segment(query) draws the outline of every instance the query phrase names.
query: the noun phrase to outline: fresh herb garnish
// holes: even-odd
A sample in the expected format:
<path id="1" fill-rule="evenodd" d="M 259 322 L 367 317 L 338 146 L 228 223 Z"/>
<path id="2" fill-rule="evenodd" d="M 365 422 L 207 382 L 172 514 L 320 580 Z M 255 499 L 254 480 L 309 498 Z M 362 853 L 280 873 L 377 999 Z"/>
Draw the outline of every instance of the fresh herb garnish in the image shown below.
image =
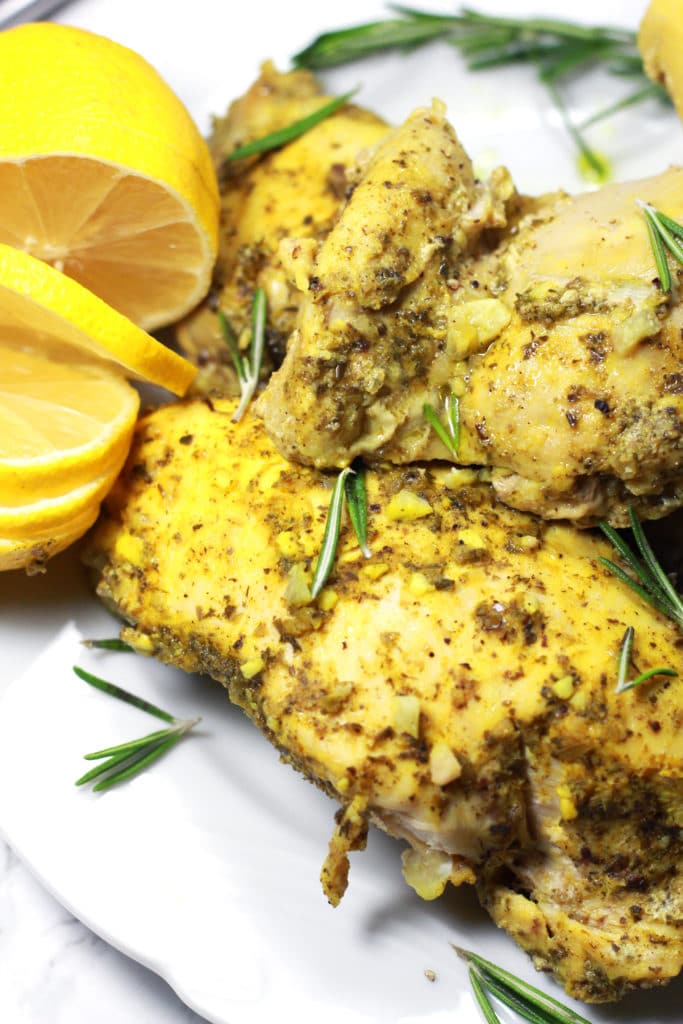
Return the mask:
<path id="1" fill-rule="evenodd" d="M 671 288 L 671 274 L 666 253 L 667 249 L 679 264 L 683 264 L 683 246 L 679 240 L 683 240 L 683 226 L 649 204 L 637 198 L 636 203 L 642 211 L 645 217 L 649 237 L 661 287 L 664 292 L 669 292 Z"/>
<path id="2" fill-rule="evenodd" d="M 632 533 L 641 557 L 639 558 L 613 527 L 601 520 L 599 527 L 621 556 L 633 575 L 629 574 L 613 561 L 601 556 L 598 561 L 649 604 L 673 620 L 683 631 L 683 601 L 657 559 L 644 533 L 642 526 L 634 509 L 629 507 L 629 516 Z"/>
<path id="3" fill-rule="evenodd" d="M 489 992 L 524 1019 L 535 1024 L 591 1024 L 586 1018 L 540 990 L 534 986 L 475 953 L 453 946 L 458 955 L 468 963 L 469 975 L 475 997 L 488 1024 L 500 1024 L 500 1020 L 489 998 Z"/>
<path id="4" fill-rule="evenodd" d="M 428 403 L 423 403 L 423 413 L 426 419 L 444 445 L 453 456 L 457 458 L 460 438 L 459 398 L 451 393 L 445 400 L 446 421 L 447 427 L 444 426 L 432 405 Z"/>
<path id="5" fill-rule="evenodd" d="M 350 519 L 352 524 L 362 553 L 365 558 L 369 558 L 371 554 L 367 540 L 367 500 L 365 476 L 365 469 L 359 465 L 345 479 L 345 496 Z"/>
<path id="6" fill-rule="evenodd" d="M 105 638 L 103 639 L 86 639 L 81 641 L 82 645 L 90 649 L 98 649 L 117 652 L 135 653 L 133 648 L 128 644 L 119 638 Z"/>
<path id="7" fill-rule="evenodd" d="M 627 681 L 628 672 L 630 667 L 635 631 L 630 625 L 626 630 L 619 650 L 617 684 L 615 692 L 619 694 L 636 687 L 656 675 L 662 675 L 676 678 L 678 674 L 675 670 L 665 667 L 659 667 L 651 669 L 639 675 L 631 681 Z"/>
<path id="8" fill-rule="evenodd" d="M 339 474 L 335 483 L 328 509 L 322 545 L 314 573 L 311 589 L 311 597 L 314 599 L 318 597 L 330 575 L 336 554 L 339 538 L 344 500 L 345 482 L 347 477 L 354 472 L 350 467 L 346 467 Z"/>
<path id="9" fill-rule="evenodd" d="M 168 723 L 170 728 L 159 730 L 132 741 L 84 755 L 86 760 L 99 760 L 103 762 L 80 777 L 75 784 L 80 786 L 104 775 L 93 787 L 93 791 L 102 791 L 139 773 L 173 746 L 199 722 L 199 718 L 192 720 L 181 720 L 143 699 L 126 691 L 112 683 L 95 676 L 75 665 L 72 670 L 81 679 L 90 685 Z"/>
<path id="10" fill-rule="evenodd" d="M 279 148 L 301 136 L 344 106 L 359 90 L 356 88 L 331 100 L 309 115 L 269 134 L 240 146 L 227 156 L 227 160 L 231 161 L 266 152 Z"/>
<path id="11" fill-rule="evenodd" d="M 241 400 L 232 418 L 235 423 L 240 421 L 254 394 L 259 381 L 265 342 L 265 331 L 267 311 L 265 292 L 263 288 L 255 288 L 252 305 L 250 350 L 248 358 L 241 354 L 235 332 L 222 310 L 217 310 L 217 316 L 222 335 L 229 350 L 241 388 Z"/>
<path id="12" fill-rule="evenodd" d="M 436 40 L 445 40 L 461 52 L 470 70 L 483 70 L 513 64 L 532 64 L 550 95 L 585 162 L 602 181 L 605 174 L 605 163 L 589 146 L 582 133 L 588 126 L 638 102 L 653 97 L 668 101 L 665 89 L 647 79 L 638 49 L 636 32 L 606 26 L 590 27 L 560 19 L 537 17 L 501 17 L 488 15 L 466 8 L 451 16 L 430 13 L 393 5 L 395 17 L 322 34 L 292 58 L 296 65 L 316 70 L 338 66 L 370 55 L 394 49 L 408 51 Z M 560 81 L 566 81 L 579 72 L 601 65 L 613 74 L 634 79 L 637 88 L 617 103 L 594 114 L 579 126 L 572 121 L 559 88 Z"/>

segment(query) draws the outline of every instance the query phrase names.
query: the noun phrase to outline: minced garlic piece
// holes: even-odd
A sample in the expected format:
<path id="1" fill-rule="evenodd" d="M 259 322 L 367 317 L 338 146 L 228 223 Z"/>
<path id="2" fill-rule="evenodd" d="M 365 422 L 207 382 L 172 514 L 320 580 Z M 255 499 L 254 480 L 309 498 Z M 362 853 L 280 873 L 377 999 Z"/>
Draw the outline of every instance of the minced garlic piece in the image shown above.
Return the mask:
<path id="1" fill-rule="evenodd" d="M 536 537 L 532 535 L 524 535 L 515 539 L 515 545 L 524 551 L 529 552 L 537 550 L 541 547 L 541 541 Z"/>
<path id="2" fill-rule="evenodd" d="M 578 811 L 569 786 L 563 783 L 556 788 L 556 792 L 559 799 L 560 813 L 563 820 L 574 820 L 578 815 Z"/>
<path id="3" fill-rule="evenodd" d="M 279 552 L 287 558 L 294 558 L 300 551 L 294 532 L 290 530 L 286 530 L 278 533 L 275 537 L 275 544 Z"/>
<path id="4" fill-rule="evenodd" d="M 389 565 L 384 562 L 370 562 L 362 567 L 359 571 L 359 575 L 365 579 L 374 580 L 379 579 L 389 571 Z"/>
<path id="5" fill-rule="evenodd" d="M 428 501 L 408 489 L 403 489 L 397 493 L 393 495 L 385 509 L 386 514 L 389 519 L 397 521 L 412 521 L 431 514 L 432 508 Z"/>
<path id="6" fill-rule="evenodd" d="M 263 669 L 265 664 L 263 660 L 260 656 L 256 656 L 247 660 L 240 665 L 240 667 L 243 677 L 248 680 L 254 678 Z"/>
<path id="7" fill-rule="evenodd" d="M 584 711 L 588 705 L 589 698 L 585 690 L 586 689 L 578 688 L 570 699 L 571 706 L 577 711 Z"/>
<path id="8" fill-rule="evenodd" d="M 554 695 L 563 700 L 567 700 L 573 695 L 574 689 L 574 681 L 572 675 L 566 675 L 552 684 L 552 688 Z"/>
<path id="9" fill-rule="evenodd" d="M 418 572 L 414 572 L 410 577 L 408 585 L 408 589 L 413 596 L 418 598 L 423 596 L 429 592 L 435 590 L 434 584 L 422 573 Z"/>
<path id="10" fill-rule="evenodd" d="M 151 638 L 147 635 L 136 631 L 132 629 L 124 629 L 121 636 L 122 640 L 130 645 L 138 653 L 144 655 L 150 655 L 154 653 L 155 649 L 155 645 Z"/>
<path id="11" fill-rule="evenodd" d="M 462 770 L 461 764 L 449 746 L 444 741 L 437 741 L 431 748 L 429 760 L 430 775 L 433 783 L 438 786 L 444 786 L 458 778 Z"/>
<path id="12" fill-rule="evenodd" d="M 135 536 L 128 532 L 121 532 L 117 538 L 115 544 L 115 553 L 121 560 L 129 562 L 132 566 L 138 566 L 142 564 L 144 549 L 144 541 L 139 537 Z"/>
<path id="13" fill-rule="evenodd" d="M 465 359 L 472 354 L 483 350 L 510 322 L 512 312 L 498 299 L 487 298 L 465 302 L 452 307 L 449 314 L 448 337 L 449 348 L 457 359 Z"/>
<path id="14" fill-rule="evenodd" d="M 419 699 L 413 695 L 401 695 L 393 697 L 393 725 L 397 733 L 406 733 L 417 739 L 419 735 L 420 705 Z"/>
<path id="15" fill-rule="evenodd" d="M 318 607 L 323 611 L 330 611 L 335 607 L 338 601 L 338 593 L 330 588 L 323 589 L 318 598 Z"/>
<path id="16" fill-rule="evenodd" d="M 446 469 L 440 468 L 432 471 L 435 479 L 441 485 L 450 490 L 457 490 L 477 483 L 479 479 L 478 471 L 466 468 L 453 466 Z"/>
<path id="17" fill-rule="evenodd" d="M 310 576 L 303 563 L 296 563 L 289 571 L 287 584 L 285 592 L 285 599 L 287 603 L 295 607 L 300 607 L 309 604 L 312 599 L 310 584 Z"/>
<path id="18" fill-rule="evenodd" d="M 464 528 L 457 533 L 456 538 L 459 543 L 472 550 L 486 550 L 486 543 L 483 537 L 473 529 L 469 528 Z"/>
<path id="19" fill-rule="evenodd" d="M 420 897 L 426 900 L 432 900 L 438 898 L 443 892 L 450 877 L 452 866 L 452 859 L 450 855 L 441 851 L 429 849 L 420 850 L 408 849 L 402 855 L 402 866 L 404 878 Z"/>

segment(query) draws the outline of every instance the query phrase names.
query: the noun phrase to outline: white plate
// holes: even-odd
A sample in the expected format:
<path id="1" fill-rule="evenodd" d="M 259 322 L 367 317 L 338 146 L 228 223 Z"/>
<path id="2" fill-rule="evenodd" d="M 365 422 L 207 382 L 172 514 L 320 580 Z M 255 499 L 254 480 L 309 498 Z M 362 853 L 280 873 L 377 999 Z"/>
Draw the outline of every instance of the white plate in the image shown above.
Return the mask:
<path id="1" fill-rule="evenodd" d="M 163 975 L 190 1006 L 220 1024 L 262 1024 L 265 1020 L 318 1024 L 475 1024 L 480 1019 L 469 992 L 466 973 L 448 943 L 467 944 L 552 991 L 553 984 L 534 974 L 526 957 L 488 921 L 469 890 L 452 891 L 435 904 L 422 903 L 401 880 L 398 843 L 373 833 L 368 851 L 352 858 L 351 885 L 339 910 L 331 910 L 321 894 L 318 875 L 332 827 L 333 804 L 278 760 L 273 750 L 214 683 L 194 679 L 138 657 L 85 651 L 79 638 L 114 634 L 114 623 L 92 596 L 73 552 L 54 560 L 46 577 L 0 576 L 0 649 L 3 653 L 0 707 L 0 831 L 63 904 L 107 940 Z M 346 0 L 341 13 L 320 4 L 251 2 L 230 17 L 230 5 L 197 0 L 188 5 L 84 0 L 67 8 L 62 20 L 111 35 L 145 54 L 183 97 L 202 127 L 253 79 L 261 59 L 271 55 L 284 67 L 288 56 L 322 29 L 383 14 L 380 3 Z M 334 92 L 363 81 L 362 102 L 394 121 L 437 94 L 448 102 L 452 119 L 479 168 L 506 162 L 521 189 L 581 188 L 572 148 L 540 85 L 523 68 L 476 77 L 463 73 L 458 57 L 445 45 L 406 56 L 391 56 L 332 72 L 325 78 Z M 140 712 L 93 691 L 72 674 L 75 661 L 178 713 L 203 716 L 202 728 L 141 777 L 100 797 L 74 787 L 85 751 L 127 739 L 155 725 Z M 611 120 L 592 136 L 599 151 L 610 155 L 618 178 L 654 173 L 681 157 L 681 129 L 674 117 L 652 105 Z M 665 990 L 634 996 L 618 1007 L 583 1009 L 592 1022 L 680 1022 L 681 981 Z M 600 20 L 636 24 L 641 3 L 601 3 Z M 596 83 L 585 98 L 586 114 L 605 100 L 605 82 Z M 590 20 L 596 4 L 574 3 L 570 16 Z M 537 6 L 561 16 L 566 5 L 546 0 Z M 578 111 L 585 103 L 581 90 L 574 93 Z"/>

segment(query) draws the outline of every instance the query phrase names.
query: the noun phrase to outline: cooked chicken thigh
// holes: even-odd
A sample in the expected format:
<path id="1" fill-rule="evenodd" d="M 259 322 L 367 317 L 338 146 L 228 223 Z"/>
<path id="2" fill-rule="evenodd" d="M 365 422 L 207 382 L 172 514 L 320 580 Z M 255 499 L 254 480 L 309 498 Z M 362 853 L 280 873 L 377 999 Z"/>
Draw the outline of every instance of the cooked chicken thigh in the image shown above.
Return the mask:
<path id="1" fill-rule="evenodd" d="M 344 466 L 359 454 L 376 454 L 410 462 L 423 453 L 410 449 L 417 413 L 423 428 L 422 405 L 450 385 L 462 332 L 458 323 L 450 323 L 462 260 L 476 245 L 484 230 L 507 224 L 506 203 L 515 193 L 507 172 L 495 171 L 488 187 L 479 183 L 440 103 L 429 108 L 417 110 L 378 147 L 335 226 L 322 243 L 305 280 L 307 294 L 282 367 L 272 378 L 258 405 L 270 434 L 286 456 L 315 466 Z M 509 319 L 509 313 L 494 301 L 485 326 L 490 341 Z"/>
<path id="2" fill-rule="evenodd" d="M 495 172 L 486 188 L 475 181 L 467 158 L 440 108 L 417 112 L 380 147 L 312 265 L 299 320 L 282 367 L 272 378 L 258 407 L 276 444 L 287 457 L 320 467 L 346 465 L 357 455 L 400 463 L 441 457 L 491 468 L 493 485 L 506 503 L 552 518 L 571 518 L 586 526 L 602 517 L 624 526 L 629 505 L 654 518 L 683 502 L 683 378 L 681 374 L 683 313 L 677 282 L 671 296 L 661 290 L 638 198 L 647 201 L 679 219 L 683 213 L 683 169 L 673 168 L 655 178 L 609 187 L 582 197 L 551 196 L 535 201 L 519 199 L 504 171 Z M 457 456 L 451 456 L 423 415 L 425 402 L 440 410 L 450 392 L 459 397 L 461 429 Z"/>
<path id="3" fill-rule="evenodd" d="M 215 310 L 221 308 L 238 336 L 247 343 L 253 294 L 256 287 L 264 287 L 268 302 L 268 345 L 270 358 L 277 366 L 284 355 L 287 338 L 293 329 L 302 294 L 283 269 L 283 257 L 290 268 L 304 262 L 316 239 L 325 235 L 332 224 L 356 164 L 389 130 L 381 119 L 356 106 L 348 105 L 284 148 L 268 154 L 232 162 L 227 158 L 238 146 L 264 136 L 312 113 L 328 100 L 314 76 L 302 70 L 280 73 L 268 62 L 246 94 L 232 104 L 226 116 L 214 122 L 210 146 L 219 177 L 221 193 L 221 221 L 220 246 L 213 287 L 207 299 L 175 329 L 181 348 L 200 366 L 193 390 L 205 393 L 237 394 L 239 390 L 227 347 L 219 329 Z M 281 240 L 295 237 L 297 241 L 280 252 Z"/>
<path id="4" fill-rule="evenodd" d="M 573 994 L 594 1001 L 614 999 L 632 987 L 658 985 L 677 973 L 683 963 L 683 709 L 679 680 L 657 678 L 619 696 L 615 692 L 618 654 L 626 626 L 635 627 L 632 674 L 662 665 L 681 670 L 681 638 L 672 625 L 597 563 L 609 548 L 605 540 L 504 507 L 469 472 L 441 464 L 368 473 L 370 559 L 363 558 L 349 524 L 343 526 L 333 574 L 316 602 L 310 599 L 311 570 L 320 549 L 331 484 L 322 473 L 285 462 L 254 417 L 232 424 L 233 403 L 193 401 L 161 409 L 141 421 L 129 463 L 90 542 L 89 559 L 99 572 L 98 592 L 128 623 L 122 634 L 138 651 L 218 679 L 290 762 L 343 804 L 321 877 L 329 899 L 336 904 L 346 885 L 348 850 L 363 846 L 368 820 L 410 843 L 404 859 L 406 879 L 427 899 L 439 895 L 447 883 L 475 882 L 492 916 Z"/>

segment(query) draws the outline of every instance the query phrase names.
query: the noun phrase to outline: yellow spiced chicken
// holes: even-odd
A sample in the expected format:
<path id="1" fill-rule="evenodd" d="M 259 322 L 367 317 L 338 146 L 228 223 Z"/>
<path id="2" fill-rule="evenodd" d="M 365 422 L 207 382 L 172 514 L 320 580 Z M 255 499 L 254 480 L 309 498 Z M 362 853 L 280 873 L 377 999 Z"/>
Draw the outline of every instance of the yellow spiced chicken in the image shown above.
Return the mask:
<path id="1" fill-rule="evenodd" d="M 677 286 L 668 294 L 660 288 L 638 198 L 679 217 L 683 214 L 683 171 L 674 167 L 652 179 L 607 187 L 584 196 L 520 197 L 503 167 L 480 183 L 440 104 L 417 111 L 391 133 L 381 120 L 355 107 L 346 107 L 291 144 L 262 157 L 232 162 L 226 157 L 236 146 L 305 115 L 325 100 L 309 72 L 279 73 L 266 64 L 259 79 L 215 126 L 211 146 L 222 181 L 222 247 L 211 295 L 177 330 L 181 347 L 200 367 L 196 388 L 200 393 L 237 394 L 237 382 L 216 315 L 220 306 L 243 344 L 248 343 L 251 303 L 255 287 L 265 288 L 269 311 L 265 374 L 286 360 L 269 382 L 257 406 L 271 436 L 287 458 L 321 467 L 343 467 L 359 454 L 368 460 L 402 463 L 450 457 L 462 465 L 483 466 L 499 496 L 514 507 L 588 526 L 603 517 L 625 526 L 629 504 L 644 518 L 658 518 L 681 504 L 682 315 Z M 445 449 L 422 413 L 425 402 L 440 410 L 450 394 L 458 398 L 461 426 L 457 456 Z"/>
<path id="2" fill-rule="evenodd" d="M 201 366 L 193 399 L 159 409 L 140 421 L 129 461 L 85 550 L 101 599 L 125 621 L 122 637 L 140 652 L 219 680 L 282 755 L 341 805 L 321 876 L 327 898 L 337 905 L 347 885 L 349 851 L 363 847 L 370 823 L 405 841 L 404 877 L 425 899 L 437 898 L 448 884 L 473 884 L 492 918 L 573 995 L 595 1003 L 668 981 L 683 967 L 683 682 L 682 638 L 677 624 L 628 586 L 629 561 L 592 527 L 600 518 L 624 527 L 632 514 L 655 519 L 683 504 L 683 308 L 677 274 L 669 292 L 659 282 L 639 199 L 682 219 L 683 169 L 581 195 L 520 196 L 504 167 L 479 181 L 441 102 L 417 109 L 394 130 L 366 111 L 348 105 L 299 139 L 266 155 L 231 161 L 234 148 L 301 118 L 325 102 L 320 86 L 308 72 L 279 73 L 267 63 L 256 83 L 215 124 L 211 143 L 222 186 L 222 249 L 209 299 L 177 327 L 179 344 Z M 367 465 L 368 558 L 344 515 L 330 575 L 322 591 L 312 590 L 337 468 Z M 221 308 L 246 353 L 255 289 L 265 290 L 268 318 L 260 393 L 239 423 L 233 422 L 240 387 L 215 313 Z M 674 54 L 655 15 L 641 35 L 652 76 L 678 86 Z M 459 435 L 446 431 L 445 405 L 458 411 Z M 655 0 L 652 9 L 671 17 L 671 3 Z"/>
<path id="3" fill-rule="evenodd" d="M 474 883 L 490 915 L 573 994 L 590 1001 L 612 1000 L 633 987 L 657 985 L 679 972 L 683 961 L 683 706 L 679 680 L 661 677 L 633 690 L 615 694 L 619 649 L 628 625 L 636 631 L 629 676 L 661 666 L 681 667 L 681 638 L 673 623 L 644 603 L 597 562 L 611 546 L 592 534 L 509 509 L 471 472 L 442 465 L 386 468 L 367 474 L 371 559 L 364 559 L 349 524 L 343 526 L 333 574 L 317 600 L 311 601 L 311 573 L 321 542 L 330 493 L 329 476 L 285 461 L 253 416 L 233 425 L 234 402 L 198 400 L 163 408 L 141 421 L 129 463 L 89 544 L 88 560 L 97 569 L 99 596 L 128 623 L 121 634 L 134 648 L 177 666 L 216 677 L 288 760 L 343 805 L 321 878 L 333 904 L 346 887 L 349 851 L 363 846 L 369 821 L 409 843 L 403 866 L 407 880 L 426 898 L 436 898 L 447 884 Z"/>
<path id="4" fill-rule="evenodd" d="M 252 298 L 255 287 L 265 288 L 269 313 L 266 369 L 281 362 L 303 294 L 285 271 L 280 246 L 284 240 L 295 237 L 305 252 L 330 230 L 358 161 L 389 132 L 383 121 L 367 111 L 349 104 L 285 147 L 263 156 L 230 161 L 227 156 L 239 146 L 282 128 L 310 114 L 328 99 L 309 71 L 278 73 L 270 63 L 265 63 L 257 81 L 230 108 L 226 116 L 215 120 L 209 146 L 217 169 L 221 191 L 220 249 L 212 289 L 206 300 L 178 326 L 176 331 L 180 345 L 199 368 L 194 390 L 205 393 L 238 394 L 238 386 L 228 351 L 215 312 L 220 307 L 238 337 L 249 330 Z"/>
<path id="5" fill-rule="evenodd" d="M 657 279 L 645 219 L 635 200 L 643 199 L 679 218 L 683 212 L 683 170 L 675 168 L 648 180 L 611 186 L 585 196 L 520 199 L 502 170 L 481 186 L 440 107 L 416 112 L 379 147 L 338 220 L 310 262 L 306 293 L 284 362 L 263 393 L 258 408 L 275 443 L 290 458 L 321 467 L 347 465 L 355 456 L 401 463 L 450 456 L 422 412 L 425 402 L 441 410 L 449 393 L 460 401 L 460 441 L 455 462 L 489 467 L 494 488 L 506 503 L 551 518 L 571 518 L 585 525 L 605 517 L 624 526 L 629 504 L 646 517 L 657 517 L 683 501 L 681 424 L 683 383 L 681 375 L 683 310 L 675 293 L 663 293 Z"/>

